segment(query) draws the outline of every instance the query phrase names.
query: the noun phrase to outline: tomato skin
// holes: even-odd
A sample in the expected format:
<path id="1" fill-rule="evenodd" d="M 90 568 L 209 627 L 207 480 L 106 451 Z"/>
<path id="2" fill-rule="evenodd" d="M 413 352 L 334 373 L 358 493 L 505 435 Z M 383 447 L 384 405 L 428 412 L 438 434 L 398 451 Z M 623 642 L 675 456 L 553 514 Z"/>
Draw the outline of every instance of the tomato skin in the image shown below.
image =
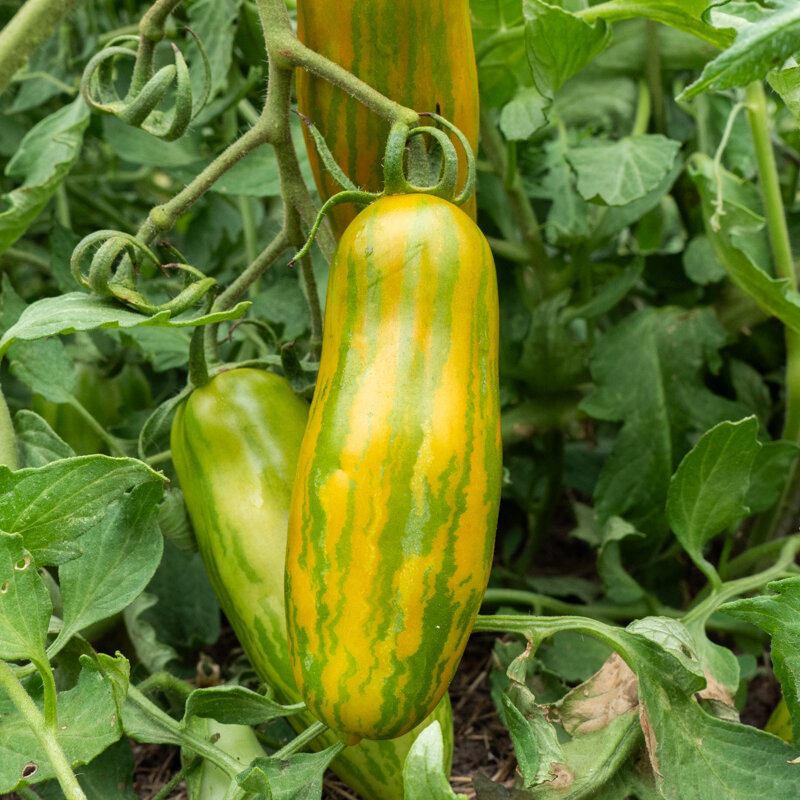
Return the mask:
<path id="1" fill-rule="evenodd" d="M 479 116 L 478 86 L 468 0 L 403 0 L 338 0 L 333 14 L 329 0 L 297 0 L 298 37 L 311 48 L 340 65 L 389 98 L 419 112 L 438 112 L 463 132 L 475 154 L 478 146 Z M 336 161 L 356 185 L 369 191 L 382 190 L 381 163 L 390 125 L 337 86 L 303 70 L 297 72 L 298 109 L 320 129 Z M 311 135 L 304 130 L 309 158 L 317 186 L 323 201 L 340 190 L 320 161 Z M 353 206 L 343 205 L 332 210 L 331 223 L 338 239 L 357 213 Z M 474 195 L 463 207 L 474 220 L 476 210 Z M 466 175 L 466 162 L 462 156 L 459 175 L 462 183 Z M 413 30 L 413 35 L 397 34 Z"/>
<path id="2" fill-rule="evenodd" d="M 500 495 L 501 459 L 498 372 L 499 317 L 495 271 L 489 245 L 473 221 L 454 205 L 427 194 L 385 196 L 364 209 L 343 235 L 331 265 L 319 377 L 300 454 L 291 505 L 286 574 L 287 623 L 294 676 L 309 708 L 345 740 L 394 738 L 418 724 L 439 701 L 453 677 L 482 600 L 490 570 Z"/>
<path id="3" fill-rule="evenodd" d="M 194 391 L 176 413 L 171 432 L 172 457 L 203 560 L 220 603 L 254 669 L 285 704 L 301 700 L 290 666 L 284 614 L 284 564 L 289 503 L 300 445 L 308 417 L 308 403 L 293 392 L 286 380 L 272 373 L 254 369 L 235 369 L 217 375 L 206 385 Z M 340 753 L 330 768 L 367 800 L 403 800 L 402 767 L 407 753 L 420 730 L 392 742 L 363 742 Z M 453 725 L 449 699 L 445 697 L 432 716 L 442 725 L 448 769 L 452 757 Z M 309 712 L 289 717 L 290 722 L 303 729 L 316 720 Z M 314 747 L 326 747 L 337 740 L 329 731 L 316 739 Z"/>

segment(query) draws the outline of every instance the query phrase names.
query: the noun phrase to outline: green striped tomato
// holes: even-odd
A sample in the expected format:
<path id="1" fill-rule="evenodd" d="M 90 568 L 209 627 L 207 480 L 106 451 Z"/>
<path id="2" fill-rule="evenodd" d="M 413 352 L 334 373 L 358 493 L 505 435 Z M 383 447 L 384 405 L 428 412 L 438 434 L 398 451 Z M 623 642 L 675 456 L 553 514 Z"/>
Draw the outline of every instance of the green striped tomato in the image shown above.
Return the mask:
<path id="1" fill-rule="evenodd" d="M 466 136 L 473 151 L 477 153 L 479 122 L 478 86 L 468 0 L 337 0 L 333 14 L 330 0 L 297 0 L 298 36 L 306 45 L 339 64 L 388 97 L 417 111 L 437 112 L 455 124 Z M 299 109 L 320 129 L 337 161 L 355 184 L 370 191 L 380 191 L 382 184 L 381 162 L 390 125 L 337 86 L 307 71 L 297 70 L 297 96 Z M 314 177 L 323 200 L 338 192 L 338 187 L 322 165 L 310 135 L 305 131 L 306 145 Z M 340 206 L 332 210 L 331 222 L 338 238 L 357 213 L 352 206 Z M 475 195 L 465 205 L 465 211 L 475 218 Z M 466 177 L 466 162 L 461 163 L 460 180 Z"/>
<path id="2" fill-rule="evenodd" d="M 320 374 L 299 459 L 290 512 L 286 571 L 287 623 L 294 676 L 309 708 L 345 740 L 392 738 L 412 729 L 434 708 L 452 679 L 480 605 L 490 570 L 501 484 L 501 451 L 498 388 L 498 304 L 495 272 L 489 246 L 473 221 L 456 206 L 428 194 L 386 196 L 367 207 L 345 231 L 330 268 Z"/>
<path id="3" fill-rule="evenodd" d="M 223 609 L 254 668 L 285 703 L 300 701 L 289 660 L 284 617 L 284 564 L 290 496 L 300 446 L 308 416 L 308 404 L 297 396 L 282 377 L 258 369 L 236 369 L 216 375 L 208 384 L 195 390 L 178 410 L 172 428 L 171 443 L 173 460 L 204 562 Z M 332 770 L 368 800 L 403 800 L 402 771 L 404 759 L 419 731 L 392 742 L 363 742 L 342 752 L 332 764 Z M 452 716 L 447 696 L 431 716 L 441 722 L 449 768 L 453 744 Z M 296 725 L 306 727 L 315 719 L 308 713 L 289 718 Z M 335 742 L 335 736 L 331 732 L 315 740 L 321 748 Z"/>

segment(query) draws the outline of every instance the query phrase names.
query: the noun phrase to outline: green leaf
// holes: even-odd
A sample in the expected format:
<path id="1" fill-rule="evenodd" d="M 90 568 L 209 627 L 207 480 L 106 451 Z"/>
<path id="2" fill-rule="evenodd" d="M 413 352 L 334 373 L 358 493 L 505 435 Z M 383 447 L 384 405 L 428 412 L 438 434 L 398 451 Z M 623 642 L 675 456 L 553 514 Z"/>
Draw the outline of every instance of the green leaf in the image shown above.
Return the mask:
<path id="1" fill-rule="evenodd" d="M 162 493 L 160 485 L 154 482 L 137 486 L 111 507 L 101 523 L 83 536 L 80 543 L 83 550 L 82 556 L 62 565 L 59 570 L 59 580 L 61 588 L 64 626 L 58 636 L 58 640 L 68 639 L 91 624 L 110 617 L 127 607 L 143 591 L 160 563 L 163 547 L 163 540 L 156 519 L 156 507 Z"/>
<path id="2" fill-rule="evenodd" d="M 696 283 L 703 286 L 720 281 L 725 277 L 726 273 L 725 267 L 717 258 L 709 238 L 703 234 L 699 234 L 690 240 L 683 254 L 683 266 L 688 277 Z"/>
<path id="3" fill-rule="evenodd" d="M 772 642 L 771 656 L 775 673 L 781 682 L 784 697 L 791 716 L 795 743 L 800 742 L 800 578 L 794 577 L 768 584 L 767 588 L 776 594 L 758 596 L 731 602 L 721 606 L 720 610 L 729 615 L 756 625 L 770 635 Z"/>
<path id="4" fill-rule="evenodd" d="M 218 312 L 193 317 L 185 313 L 173 318 L 168 310 L 150 317 L 128 309 L 117 301 L 77 292 L 73 292 L 56 297 L 39 300 L 27 306 L 17 322 L 0 338 L 0 357 L 15 340 L 33 340 L 55 335 L 106 328 L 161 327 L 182 327 L 202 325 L 241 318 L 250 306 L 250 302 L 241 302 L 228 311 Z"/>
<path id="5" fill-rule="evenodd" d="M 657 134 L 642 134 L 611 142 L 592 139 L 582 146 L 568 149 L 567 159 L 577 174 L 577 189 L 586 201 L 598 201 L 611 206 L 622 206 L 641 198 L 657 187 L 670 172 L 680 149 L 680 143 Z"/>
<path id="6" fill-rule="evenodd" d="M 7 660 L 30 660 L 39 664 L 46 664 L 45 644 L 52 608 L 50 596 L 29 552 L 24 547 L 22 535 L 0 532 L 0 658 Z"/>
<path id="7" fill-rule="evenodd" d="M 337 744 L 315 753 L 301 753 L 293 755 L 286 759 L 264 758 L 256 759 L 249 768 L 237 776 L 237 780 L 242 788 L 265 797 L 269 800 L 321 800 L 323 775 L 331 761 L 341 750 L 341 745 Z"/>
<path id="8" fill-rule="evenodd" d="M 37 565 L 62 563 L 81 554 L 76 540 L 102 520 L 110 503 L 134 486 L 150 482 L 162 483 L 163 477 L 141 462 L 133 459 L 93 455 L 60 460 L 39 468 L 22 469 L 13 472 L 6 467 L 0 467 L 0 530 L 22 534 L 26 549 L 32 554 Z"/>
<path id="9" fill-rule="evenodd" d="M 759 513 L 772 507 L 778 500 L 786 483 L 786 478 L 792 464 L 800 452 L 797 444 L 783 440 L 764 443 L 756 456 L 752 469 L 750 485 L 744 502 L 750 509 L 751 514 Z"/>
<path id="10" fill-rule="evenodd" d="M 418 735 L 406 757 L 403 769 L 404 800 L 466 800 L 466 795 L 454 793 L 447 779 L 442 733 L 439 721 L 434 721 Z"/>
<path id="11" fill-rule="evenodd" d="M 123 612 L 127 632 L 138 658 L 151 673 L 160 671 L 170 662 L 179 658 L 177 651 L 172 647 L 160 641 L 154 627 L 142 615 L 158 603 L 158 598 L 148 593 L 142 593 Z M 139 741 L 170 742 L 174 740 L 155 738 L 142 739 L 132 730 L 138 730 L 138 725 L 145 724 L 144 730 L 148 731 L 147 723 L 140 720 L 141 712 L 135 709 L 131 712 L 131 726 L 129 730 L 128 716 L 125 717 L 126 733 Z M 151 731 L 148 735 L 162 735 Z M 173 742 L 180 744 L 180 738 Z M 157 726 L 156 731 L 162 731 Z"/>
<path id="12" fill-rule="evenodd" d="M 158 138 L 138 128 L 128 125 L 114 116 L 104 116 L 102 120 L 103 139 L 107 144 L 121 159 L 132 164 L 140 164 L 164 169 L 193 164 L 201 160 L 204 155 L 200 132 L 191 128 L 177 141 L 169 142 Z"/>
<path id="13" fill-rule="evenodd" d="M 644 259 L 638 258 L 629 266 L 624 268 L 621 273 L 604 282 L 591 300 L 579 306 L 571 306 L 564 309 L 561 314 L 562 324 L 567 324 L 575 319 L 582 318 L 587 319 L 596 317 L 609 311 L 621 301 L 636 284 L 640 277 L 644 268 Z"/>
<path id="14" fill-rule="evenodd" d="M 38 394 L 53 403 L 66 403 L 72 400 L 77 381 L 77 373 L 74 362 L 67 354 L 62 341 L 56 339 L 15 342 L 9 350 L 9 369 L 16 377 L 27 385 L 33 393 Z"/>
<path id="15" fill-rule="evenodd" d="M 21 466 L 34 468 L 43 466 L 56 460 L 74 457 L 76 453 L 52 429 L 42 417 L 30 410 L 22 409 L 15 414 L 13 420 L 17 445 L 20 454 Z"/>
<path id="16" fill-rule="evenodd" d="M 160 641 L 176 648 L 190 648 L 212 644 L 219 638 L 220 622 L 220 607 L 199 553 L 188 553 L 177 548 L 170 540 L 164 542 L 164 551 L 161 563 L 147 587 L 147 593 L 158 597 L 158 605 L 144 613 L 143 620 L 152 625 Z"/>
<path id="17" fill-rule="evenodd" d="M 707 235 L 719 260 L 724 266 L 731 280 L 741 288 L 768 314 L 776 316 L 794 330 L 800 331 L 800 294 L 792 288 L 790 280 L 772 278 L 761 264 L 769 268 L 769 260 L 759 256 L 766 244 L 763 240 L 763 218 L 753 209 L 751 192 L 756 188 L 722 169 L 723 204 L 724 216 L 716 216 L 714 203 L 717 193 L 717 181 L 712 160 L 703 154 L 695 153 L 689 161 L 688 172 L 696 184 L 700 194 Z M 718 230 L 713 228 L 715 219 L 719 224 Z"/>
<path id="18" fill-rule="evenodd" d="M 120 738 L 122 727 L 117 712 L 111 681 L 97 670 L 84 667 L 74 688 L 59 692 L 57 697 L 58 741 L 69 763 L 75 767 L 86 764 Z M 18 787 L 47 780 L 56 776 L 33 730 L 4 693 L 0 690 L 0 714 L 2 721 L 0 728 L 0 792 L 9 792 Z M 26 780 L 19 778 L 29 764 L 35 765 L 37 771 Z M 34 698 L 41 707 L 40 693 L 36 692 Z"/>
<path id="19" fill-rule="evenodd" d="M 206 718 L 210 717 L 222 723 L 231 724 L 256 725 L 275 718 L 287 716 L 296 713 L 298 709 L 284 706 L 269 697 L 257 693 L 240 686 L 231 685 L 196 690 L 191 693 L 186 703 L 185 720 L 195 717 Z"/>
<path id="20" fill-rule="evenodd" d="M 522 87 L 517 92 L 515 96 L 502 108 L 499 119 L 499 126 L 506 139 L 511 141 L 516 140 L 522 141 L 527 139 L 534 133 L 547 124 L 547 119 L 543 110 L 549 102 L 533 87 Z"/>
<path id="21" fill-rule="evenodd" d="M 523 11 L 526 21 L 526 49 L 531 70 L 536 87 L 543 97 L 552 99 L 563 83 L 583 68 L 607 46 L 612 32 L 606 22 L 601 20 L 591 26 L 568 11 L 540 0 L 523 0 Z"/>
<path id="22" fill-rule="evenodd" d="M 241 0 L 196 0 L 188 5 L 189 25 L 203 44 L 210 63 L 212 80 L 211 96 L 217 93 L 224 85 L 231 66 L 233 42 L 236 29 L 235 25 Z M 193 88 L 198 94 L 202 86 L 202 79 L 198 86 L 193 80 Z M 192 72 L 202 78 L 202 69 L 192 70 Z"/>
<path id="23" fill-rule="evenodd" d="M 704 434 L 692 450 L 684 457 L 670 482 L 667 500 L 667 513 L 671 528 L 683 547 L 695 563 L 702 568 L 709 566 L 703 555 L 704 545 L 715 535 L 750 513 L 744 502 L 748 491 L 753 464 L 761 445 L 757 442 L 758 422 L 753 416 L 736 423 L 723 422 Z"/>
<path id="24" fill-rule="evenodd" d="M 699 78 L 682 92 L 678 99 L 688 99 L 710 90 L 718 91 L 737 86 L 744 86 L 755 80 L 761 80 L 772 70 L 782 65 L 787 58 L 800 50 L 800 9 L 795 2 L 782 2 L 776 10 L 759 21 L 742 26 L 738 31 L 735 42 L 707 65 Z"/>
<path id="25" fill-rule="evenodd" d="M 597 516 L 602 525 L 611 516 L 623 517 L 640 531 L 648 535 L 665 527 L 664 510 L 669 482 L 676 461 L 686 448 L 686 433 L 692 430 L 705 430 L 726 418 L 740 418 L 748 412 L 738 404 L 713 394 L 703 383 L 704 366 L 725 343 L 725 336 L 709 309 L 686 310 L 666 307 L 659 309 L 648 308 L 630 315 L 597 342 L 590 365 L 597 387 L 581 404 L 581 408 L 594 418 L 624 422 L 601 472 L 595 491 Z"/>
<path id="26" fill-rule="evenodd" d="M 14 156 L 6 165 L 5 174 L 11 178 L 23 178 L 22 185 L 5 196 L 8 208 L 0 213 L 0 254 L 21 237 L 40 213 L 77 160 L 83 141 L 83 133 L 89 122 L 89 110 L 80 94 L 75 100 L 42 120 L 27 132 Z"/>
<path id="27" fill-rule="evenodd" d="M 667 800 L 772 800 L 796 796 L 800 785 L 796 766 L 788 763 L 798 755 L 796 750 L 776 737 L 750 726 L 721 720 L 706 713 L 692 696 L 666 688 L 660 675 L 649 669 L 638 672 L 640 697 L 646 709 L 649 728 L 646 732 L 649 753 L 659 790 Z"/>
<path id="28" fill-rule="evenodd" d="M 796 60 L 793 60 L 793 64 L 779 71 L 772 71 L 767 76 L 767 80 L 774 90 L 778 93 L 788 109 L 796 119 L 800 118 L 800 66 L 798 66 Z"/>

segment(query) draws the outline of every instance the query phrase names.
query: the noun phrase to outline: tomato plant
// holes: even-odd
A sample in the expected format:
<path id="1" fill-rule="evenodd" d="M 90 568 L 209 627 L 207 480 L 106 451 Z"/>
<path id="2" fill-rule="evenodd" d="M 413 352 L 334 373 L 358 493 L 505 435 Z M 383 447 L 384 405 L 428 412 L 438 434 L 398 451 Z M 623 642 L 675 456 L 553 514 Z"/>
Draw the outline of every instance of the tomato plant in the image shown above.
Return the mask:
<path id="1" fill-rule="evenodd" d="M 25 1 L 0 3 L 0 793 L 30 800 L 165 799 L 184 790 L 191 800 L 360 797 L 366 800 L 578 800 L 768 800 L 799 797 L 800 691 L 796 644 L 800 635 L 800 296 L 797 292 L 800 10 L 789 1 L 488 0 L 317 5 L 309 0 Z"/>

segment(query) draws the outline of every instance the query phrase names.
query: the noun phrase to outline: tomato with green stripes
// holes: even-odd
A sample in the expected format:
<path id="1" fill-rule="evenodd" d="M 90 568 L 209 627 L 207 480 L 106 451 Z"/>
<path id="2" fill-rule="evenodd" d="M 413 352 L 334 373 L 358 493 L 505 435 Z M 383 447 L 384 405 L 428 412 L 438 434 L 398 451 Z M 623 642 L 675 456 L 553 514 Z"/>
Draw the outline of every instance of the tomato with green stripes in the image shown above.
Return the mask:
<path id="1" fill-rule="evenodd" d="M 171 444 L 173 461 L 207 571 L 225 613 L 255 670 L 275 691 L 281 702 L 294 703 L 301 699 L 292 674 L 284 618 L 284 566 L 290 497 L 299 450 L 308 417 L 308 403 L 296 395 L 282 377 L 257 369 L 235 369 L 215 375 L 208 384 L 194 390 L 178 410 L 172 426 Z M 406 755 L 422 727 L 390 742 L 366 742 L 345 749 L 333 762 L 330 768 L 367 800 L 403 800 L 402 768 Z M 452 757 L 453 727 L 449 701 L 446 696 L 424 725 L 436 718 L 443 730 L 447 768 Z M 292 716 L 289 721 L 300 729 L 315 721 L 310 713 Z M 331 732 L 315 739 L 315 748 L 329 745 L 337 740 Z"/>
<path id="2" fill-rule="evenodd" d="M 491 564 L 501 484 L 501 455 L 498 376 L 498 303 L 495 271 L 489 245 L 473 221 L 455 205 L 428 194 L 384 196 L 363 210 L 341 238 L 330 270 L 319 376 L 299 459 L 290 512 L 286 578 L 287 622 L 294 676 L 308 707 L 346 741 L 393 738 L 411 729 L 429 714 L 446 691 L 460 659 L 483 596 Z"/>

